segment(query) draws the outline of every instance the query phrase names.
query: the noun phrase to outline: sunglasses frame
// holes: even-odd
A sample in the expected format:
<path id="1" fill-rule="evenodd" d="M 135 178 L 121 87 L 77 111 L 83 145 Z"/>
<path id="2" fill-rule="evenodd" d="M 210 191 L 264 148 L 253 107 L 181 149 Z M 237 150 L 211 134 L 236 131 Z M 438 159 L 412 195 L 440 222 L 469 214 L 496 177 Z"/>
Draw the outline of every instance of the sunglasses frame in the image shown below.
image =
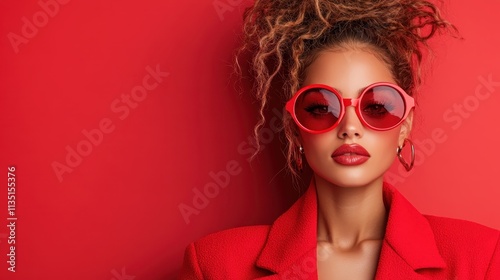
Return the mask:
<path id="1" fill-rule="evenodd" d="M 314 134 L 318 134 L 327 132 L 337 127 L 345 115 L 346 107 L 350 106 L 354 106 L 358 118 L 364 126 L 377 131 L 385 131 L 390 130 L 398 126 L 406 119 L 410 112 L 415 106 L 414 98 L 407 94 L 402 88 L 395 84 L 386 82 L 378 82 L 368 85 L 357 98 L 343 98 L 339 92 L 332 87 L 322 84 L 313 84 L 300 88 L 289 101 L 288 100 L 285 106 L 286 110 L 290 113 L 296 124 L 304 131 Z M 295 111 L 295 105 L 299 96 L 304 92 L 313 88 L 318 88 L 328 90 L 337 96 L 341 105 L 338 121 L 328 128 L 320 131 L 309 129 L 302 125 L 297 118 Z M 390 127 L 381 129 L 368 124 L 362 116 L 359 104 L 365 93 L 377 86 L 386 86 L 394 89 L 402 96 L 405 106 L 405 111 L 403 116 L 399 122 Z"/>

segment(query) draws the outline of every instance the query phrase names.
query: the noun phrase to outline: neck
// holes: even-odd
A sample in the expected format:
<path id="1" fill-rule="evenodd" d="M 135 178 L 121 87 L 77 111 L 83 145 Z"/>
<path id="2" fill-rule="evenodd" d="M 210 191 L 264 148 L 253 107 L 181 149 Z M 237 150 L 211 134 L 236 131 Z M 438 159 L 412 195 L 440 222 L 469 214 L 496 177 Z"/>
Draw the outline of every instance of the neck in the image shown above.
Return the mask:
<path id="1" fill-rule="evenodd" d="M 327 242 L 340 249 L 351 249 L 356 247 L 364 241 L 371 240 L 382 240 L 385 233 L 385 228 L 387 221 L 387 212 L 384 205 L 382 188 L 383 184 L 382 178 L 373 182 L 366 186 L 348 187 L 341 187 L 335 186 L 315 175 L 318 201 L 318 226 L 317 230 L 318 238 L 318 242 Z"/>

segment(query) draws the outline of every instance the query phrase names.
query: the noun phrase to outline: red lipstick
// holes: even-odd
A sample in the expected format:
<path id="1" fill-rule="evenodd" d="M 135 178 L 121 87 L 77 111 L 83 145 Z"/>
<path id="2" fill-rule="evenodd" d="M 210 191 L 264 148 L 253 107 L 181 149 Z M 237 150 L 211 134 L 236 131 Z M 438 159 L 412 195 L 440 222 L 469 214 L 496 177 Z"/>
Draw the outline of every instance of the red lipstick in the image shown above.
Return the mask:
<path id="1" fill-rule="evenodd" d="M 355 165 L 359 165 L 365 162 L 369 159 L 370 155 L 367 150 L 360 145 L 356 144 L 344 144 L 338 148 L 332 153 L 332 157 L 334 161 L 342 165 L 352 166 Z"/>

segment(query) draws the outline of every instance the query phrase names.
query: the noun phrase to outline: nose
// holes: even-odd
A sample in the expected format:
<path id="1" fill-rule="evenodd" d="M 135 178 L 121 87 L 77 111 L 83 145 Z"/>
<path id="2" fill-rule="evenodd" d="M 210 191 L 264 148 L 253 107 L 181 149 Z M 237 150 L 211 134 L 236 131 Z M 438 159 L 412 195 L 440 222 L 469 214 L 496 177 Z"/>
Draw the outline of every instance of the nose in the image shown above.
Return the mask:
<path id="1" fill-rule="evenodd" d="M 354 106 L 347 106 L 345 110 L 346 110 L 344 115 L 338 126 L 337 134 L 338 138 L 342 139 L 346 139 L 359 138 L 363 136 L 364 129 L 362 124 L 356 113 Z"/>

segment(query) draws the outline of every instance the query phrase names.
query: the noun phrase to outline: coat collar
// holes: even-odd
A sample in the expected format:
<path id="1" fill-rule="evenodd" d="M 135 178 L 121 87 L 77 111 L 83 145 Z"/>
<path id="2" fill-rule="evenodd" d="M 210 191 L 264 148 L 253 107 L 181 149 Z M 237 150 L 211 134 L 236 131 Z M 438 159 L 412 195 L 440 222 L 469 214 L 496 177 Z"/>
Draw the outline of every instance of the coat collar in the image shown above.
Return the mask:
<path id="1" fill-rule="evenodd" d="M 415 275 L 416 270 L 427 268 L 444 268 L 446 265 L 438 251 L 433 232 L 426 218 L 421 214 L 391 185 L 384 183 L 383 190 L 384 202 L 389 212 L 384 240 L 381 251 L 377 272 L 377 278 L 384 279 L 392 275 Z M 316 270 L 317 207 L 317 197 L 315 183 L 313 179 L 305 194 L 272 224 L 267 240 L 256 264 L 260 267 L 285 277 L 301 273 L 301 279 L 317 279 Z M 261 279 L 272 279 L 272 276 Z M 308 273 L 308 277 L 304 277 L 304 273 Z"/>
<path id="2" fill-rule="evenodd" d="M 291 206 L 292 207 L 274 221 L 270 229 L 267 240 L 261 253 L 257 261 L 257 266 L 267 269 L 275 273 L 284 274 L 293 273 L 293 269 L 297 267 L 299 268 L 303 265 L 310 265 L 304 261 L 312 261 L 314 265 L 314 274 L 316 270 L 316 243 L 317 231 L 316 227 L 317 223 L 317 204 L 316 189 L 313 180 L 306 192 L 301 198 Z M 305 276 L 300 279 L 307 279 Z"/>

